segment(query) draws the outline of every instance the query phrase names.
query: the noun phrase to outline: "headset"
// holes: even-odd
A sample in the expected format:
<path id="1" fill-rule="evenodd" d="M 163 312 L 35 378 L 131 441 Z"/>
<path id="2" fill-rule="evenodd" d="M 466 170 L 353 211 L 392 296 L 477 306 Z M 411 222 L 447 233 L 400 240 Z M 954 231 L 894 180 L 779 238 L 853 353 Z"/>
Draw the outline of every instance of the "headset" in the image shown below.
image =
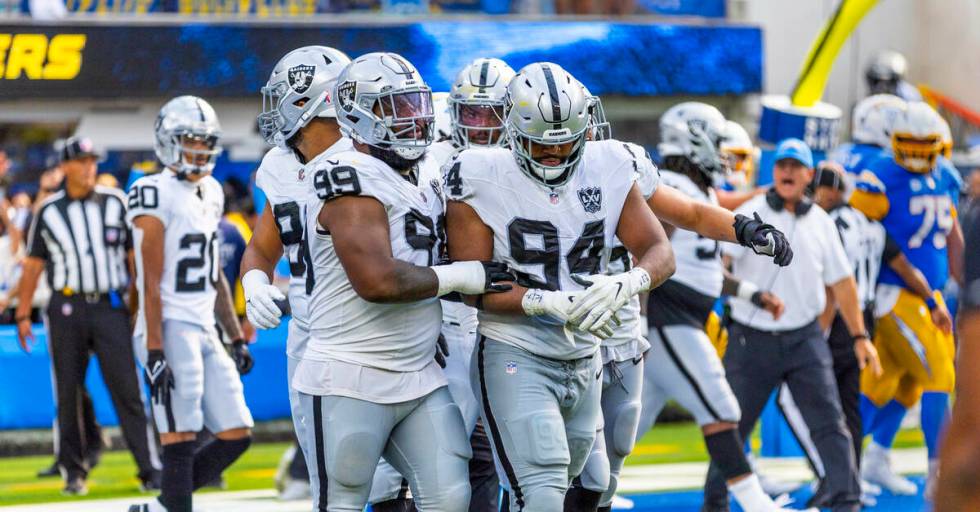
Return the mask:
<path id="1" fill-rule="evenodd" d="M 783 198 L 779 196 L 774 187 L 768 190 L 765 196 L 765 200 L 770 207 L 777 212 L 783 210 L 785 207 L 785 202 Z M 805 196 L 796 204 L 794 212 L 796 217 L 798 217 L 806 215 L 814 204 L 809 197 Z"/>

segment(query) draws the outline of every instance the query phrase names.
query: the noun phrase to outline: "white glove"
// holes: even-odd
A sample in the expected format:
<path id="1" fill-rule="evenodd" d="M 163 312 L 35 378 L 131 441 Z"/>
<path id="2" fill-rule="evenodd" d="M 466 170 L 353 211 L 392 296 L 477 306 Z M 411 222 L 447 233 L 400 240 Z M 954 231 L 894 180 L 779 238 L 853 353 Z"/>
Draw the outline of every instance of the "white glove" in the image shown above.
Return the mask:
<path id="1" fill-rule="evenodd" d="M 522 307 L 528 316 L 546 315 L 565 324 L 566 328 L 570 328 L 586 332 L 578 326 L 569 322 L 569 313 L 574 303 L 582 296 L 582 291 L 571 292 L 553 291 L 534 289 L 528 289 L 522 299 Z M 612 336 L 613 331 L 612 326 L 604 325 L 591 332 L 602 340 Z"/>
<path id="2" fill-rule="evenodd" d="M 241 279 L 246 302 L 246 315 L 249 321 L 256 327 L 260 329 L 271 329 L 277 327 L 280 323 L 282 312 L 275 301 L 280 300 L 285 300 L 285 297 L 279 289 L 271 285 L 266 273 L 258 269 L 254 269 L 247 272 Z"/>
<path id="3" fill-rule="evenodd" d="M 453 292 L 457 292 L 467 295 L 480 295 L 486 293 L 494 293 L 508 291 L 513 287 L 509 284 L 514 279 L 506 264 L 496 262 L 464 261 L 428 267 L 435 272 L 438 280 L 438 286 L 437 297 Z"/>
<path id="4" fill-rule="evenodd" d="M 580 329 L 595 333 L 597 329 L 603 328 L 614 318 L 617 311 L 629 302 L 633 296 L 650 288 L 651 282 L 649 274 L 643 268 L 635 268 L 631 271 L 611 276 L 600 274 L 585 276 L 571 275 L 572 279 L 586 288 L 577 299 L 569 312 L 570 321 L 578 325 Z"/>

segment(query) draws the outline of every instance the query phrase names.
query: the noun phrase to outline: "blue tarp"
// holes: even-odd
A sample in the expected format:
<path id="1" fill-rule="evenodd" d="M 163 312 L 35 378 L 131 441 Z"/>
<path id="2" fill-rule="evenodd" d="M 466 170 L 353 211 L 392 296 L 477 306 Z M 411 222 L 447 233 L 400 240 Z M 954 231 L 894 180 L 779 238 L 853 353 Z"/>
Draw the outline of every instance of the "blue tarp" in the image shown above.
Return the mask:
<path id="1" fill-rule="evenodd" d="M 17 341 L 16 331 L 13 326 L 0 326 L 0 430 L 51 427 L 55 412 L 51 382 L 51 367 L 43 325 L 34 325 L 34 333 L 38 341 L 30 354 L 23 353 Z M 285 320 L 276 330 L 259 331 L 258 341 L 250 347 L 256 361 L 255 367 L 243 380 L 247 403 L 255 420 L 269 420 L 289 417 L 285 347 L 287 329 Z M 93 358 L 88 370 L 87 385 L 94 402 L 97 418 L 102 425 L 116 425 L 117 421 L 108 392 L 103 383 L 97 359 Z"/>

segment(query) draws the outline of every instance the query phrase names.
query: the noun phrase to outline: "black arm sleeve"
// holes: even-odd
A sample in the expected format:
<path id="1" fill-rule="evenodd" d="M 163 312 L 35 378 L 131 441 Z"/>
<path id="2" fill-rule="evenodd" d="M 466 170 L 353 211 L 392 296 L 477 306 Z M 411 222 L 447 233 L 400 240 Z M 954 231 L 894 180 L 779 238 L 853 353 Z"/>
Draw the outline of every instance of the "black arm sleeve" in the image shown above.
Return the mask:
<path id="1" fill-rule="evenodd" d="M 882 254 L 882 266 L 886 265 L 902 254 L 900 245 L 886 232 L 885 245 Z"/>

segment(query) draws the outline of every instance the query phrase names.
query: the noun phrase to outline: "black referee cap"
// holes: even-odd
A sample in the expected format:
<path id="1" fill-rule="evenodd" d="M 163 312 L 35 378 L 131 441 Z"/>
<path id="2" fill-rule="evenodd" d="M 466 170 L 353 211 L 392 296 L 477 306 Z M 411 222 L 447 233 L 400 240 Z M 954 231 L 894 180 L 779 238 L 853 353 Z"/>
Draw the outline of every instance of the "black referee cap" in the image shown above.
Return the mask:
<path id="1" fill-rule="evenodd" d="M 85 157 L 94 157 L 100 161 L 103 157 L 102 153 L 96 149 L 91 139 L 84 137 L 70 137 L 64 141 L 63 145 L 60 151 L 60 161 L 62 162 Z"/>

